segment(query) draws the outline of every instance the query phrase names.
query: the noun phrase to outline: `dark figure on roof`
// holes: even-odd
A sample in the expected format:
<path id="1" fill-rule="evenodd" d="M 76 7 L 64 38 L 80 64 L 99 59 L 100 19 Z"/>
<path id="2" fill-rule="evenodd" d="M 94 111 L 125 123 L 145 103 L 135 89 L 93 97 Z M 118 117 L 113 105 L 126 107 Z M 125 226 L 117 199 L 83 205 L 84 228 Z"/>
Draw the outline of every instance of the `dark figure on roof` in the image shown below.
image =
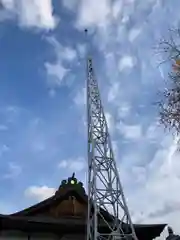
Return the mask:
<path id="1" fill-rule="evenodd" d="M 167 240 L 180 240 L 180 236 L 179 235 L 175 235 L 172 228 L 170 227 L 168 227 L 168 234 L 169 234 L 166 239 Z"/>

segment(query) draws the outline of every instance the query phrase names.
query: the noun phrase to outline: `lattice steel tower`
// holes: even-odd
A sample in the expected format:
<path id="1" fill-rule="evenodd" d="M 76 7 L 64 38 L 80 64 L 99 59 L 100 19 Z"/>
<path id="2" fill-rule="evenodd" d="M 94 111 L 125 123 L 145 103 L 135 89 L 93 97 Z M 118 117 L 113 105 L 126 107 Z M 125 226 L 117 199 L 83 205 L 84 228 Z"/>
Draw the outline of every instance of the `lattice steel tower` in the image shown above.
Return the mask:
<path id="1" fill-rule="evenodd" d="M 87 240 L 118 239 L 137 239 L 125 199 L 114 157 L 109 133 L 107 124 L 100 97 L 97 81 L 96 81 L 92 64 L 92 58 L 88 56 L 87 63 L 87 104 L 88 138 L 88 208 L 87 231 Z M 108 211 L 113 216 L 111 223 L 106 221 L 104 215 L 103 210 Z M 100 232 L 98 225 L 104 225 L 106 232 Z"/>

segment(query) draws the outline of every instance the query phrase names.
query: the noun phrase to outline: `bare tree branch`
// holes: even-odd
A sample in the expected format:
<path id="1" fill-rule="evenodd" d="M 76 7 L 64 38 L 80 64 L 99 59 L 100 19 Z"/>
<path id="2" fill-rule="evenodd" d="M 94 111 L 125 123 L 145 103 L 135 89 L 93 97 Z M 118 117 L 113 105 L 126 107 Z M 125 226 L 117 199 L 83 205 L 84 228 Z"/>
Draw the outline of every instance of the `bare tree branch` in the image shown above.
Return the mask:
<path id="1" fill-rule="evenodd" d="M 176 134 L 180 135 L 180 65 L 179 68 L 177 67 L 176 71 L 173 71 L 168 74 L 168 85 L 160 94 L 160 99 L 157 103 L 159 109 L 160 123 L 164 125 L 165 129 L 174 130 Z M 176 44 L 176 40 L 173 36 L 173 34 L 176 34 L 177 39 L 180 40 L 180 30 L 179 28 L 177 29 L 171 29 L 170 39 L 168 40 L 161 40 L 158 47 L 158 54 L 164 55 L 162 56 L 166 58 L 160 63 L 162 64 L 168 62 L 173 66 L 173 62 L 174 63 L 179 59 L 180 61 L 180 46 L 177 42 Z"/>

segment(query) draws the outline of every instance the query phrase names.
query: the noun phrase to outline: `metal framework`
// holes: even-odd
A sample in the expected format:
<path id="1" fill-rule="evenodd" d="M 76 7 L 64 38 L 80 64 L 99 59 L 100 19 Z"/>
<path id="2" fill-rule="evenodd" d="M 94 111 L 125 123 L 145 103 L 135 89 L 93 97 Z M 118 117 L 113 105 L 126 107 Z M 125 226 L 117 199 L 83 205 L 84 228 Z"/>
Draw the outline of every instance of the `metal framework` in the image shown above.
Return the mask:
<path id="1" fill-rule="evenodd" d="M 137 239 L 125 199 L 114 157 L 108 128 L 104 113 L 97 82 L 94 73 L 92 63 L 92 59 L 88 56 L 87 65 L 87 107 L 88 129 L 88 201 L 88 208 L 87 231 L 87 240 L 120 239 Z M 104 210 L 110 213 L 112 221 L 110 222 L 105 219 Z M 106 230 L 105 232 L 100 232 L 99 225 L 104 226 Z"/>

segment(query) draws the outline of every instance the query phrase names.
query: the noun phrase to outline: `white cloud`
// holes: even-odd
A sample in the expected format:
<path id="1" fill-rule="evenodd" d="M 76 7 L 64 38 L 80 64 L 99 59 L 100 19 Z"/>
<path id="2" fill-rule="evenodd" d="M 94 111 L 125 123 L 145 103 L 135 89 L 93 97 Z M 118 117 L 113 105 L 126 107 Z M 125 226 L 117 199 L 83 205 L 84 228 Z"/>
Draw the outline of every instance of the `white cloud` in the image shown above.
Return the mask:
<path id="1" fill-rule="evenodd" d="M 4 131 L 8 130 L 8 127 L 5 125 L 1 125 L 0 123 L 0 131 Z"/>
<path id="2" fill-rule="evenodd" d="M 171 204 L 176 201 L 180 196 L 179 192 L 177 191 L 176 190 L 180 184 L 180 164 L 179 159 L 180 155 L 177 151 L 177 142 L 175 138 L 174 141 L 168 148 L 165 148 L 158 150 L 155 156 L 151 165 L 150 164 L 151 170 L 154 170 L 153 174 L 151 176 L 149 184 L 147 184 L 148 191 L 162 199 L 163 199 L 164 203 L 167 201 L 168 204 Z M 156 166 L 157 168 L 158 166 L 158 172 L 157 170 L 155 171 Z M 166 194 L 170 192 L 172 193 L 170 194 Z"/>
<path id="3" fill-rule="evenodd" d="M 32 150 L 36 152 L 41 152 L 45 150 L 46 146 L 43 140 L 44 139 L 35 139 L 37 140 L 33 142 L 32 145 Z"/>
<path id="4" fill-rule="evenodd" d="M 134 28 L 130 30 L 128 38 L 130 42 L 132 42 L 138 37 L 141 32 L 141 29 L 137 28 Z"/>
<path id="5" fill-rule="evenodd" d="M 35 199 L 37 201 L 42 201 L 50 197 L 54 194 L 56 190 L 55 188 L 51 188 L 47 186 L 32 186 L 28 187 L 25 191 L 25 196 L 29 198 Z"/>
<path id="6" fill-rule="evenodd" d="M 65 168 L 71 171 L 72 171 L 76 172 L 81 171 L 86 167 L 86 163 L 84 159 L 80 157 L 75 159 L 74 159 L 62 160 L 58 165 L 59 168 Z"/>
<path id="7" fill-rule="evenodd" d="M 121 120 L 121 118 L 125 118 L 125 117 L 129 116 L 129 115 L 131 108 L 130 104 L 129 104 L 126 102 L 121 102 L 117 105 L 119 105 L 118 110 L 118 116 Z"/>
<path id="8" fill-rule="evenodd" d="M 114 120 L 112 116 L 108 111 L 107 113 L 106 111 L 105 116 L 107 122 L 108 128 L 111 133 L 112 134 L 113 134 L 114 126 Z"/>
<path id="9" fill-rule="evenodd" d="M 75 172 L 79 171 L 83 171 L 81 170 L 85 169 L 85 167 L 86 165 L 84 160 L 82 159 L 78 159 L 74 161 L 73 161 L 70 166 L 70 169 L 74 170 Z"/>
<path id="10" fill-rule="evenodd" d="M 63 54 L 62 58 L 66 60 L 71 61 L 75 59 L 77 55 L 75 50 L 69 47 L 65 47 L 62 53 Z"/>
<path id="11" fill-rule="evenodd" d="M 1 0 L 1 5 L 2 3 L 3 7 L 9 10 L 10 10 L 14 9 L 15 5 L 15 1 L 13 0 Z"/>
<path id="12" fill-rule="evenodd" d="M 56 93 L 55 89 L 51 88 L 49 91 L 49 96 L 53 98 L 54 96 L 55 98 Z"/>
<path id="13" fill-rule="evenodd" d="M 86 103 L 86 89 L 84 86 L 82 89 L 78 91 L 74 99 L 74 103 L 78 106 L 84 106 Z"/>
<path id="14" fill-rule="evenodd" d="M 127 125 L 123 123 L 119 123 L 118 125 L 117 123 L 117 128 L 122 135 L 126 138 L 128 139 L 135 140 L 140 139 L 142 136 L 142 130 L 141 125 Z"/>
<path id="15" fill-rule="evenodd" d="M 59 62 L 53 63 L 55 64 L 51 63 L 45 63 L 45 66 L 47 73 L 50 77 L 51 78 L 48 78 L 49 85 L 52 87 L 60 86 L 61 85 L 64 78 L 67 74 L 69 70 L 64 67 L 61 62 L 57 61 Z"/>
<path id="16" fill-rule="evenodd" d="M 6 119 L 8 123 L 12 123 L 17 121 L 20 113 L 21 112 L 21 108 L 20 108 L 16 106 L 12 106 L 10 105 L 3 108 L 0 108 L 0 112 L 3 113 L 6 118 Z"/>
<path id="17" fill-rule="evenodd" d="M 115 1 L 114 2 L 112 6 L 112 15 L 116 20 L 117 18 L 121 12 L 122 11 L 123 3 L 122 1 L 117 0 Z"/>
<path id="18" fill-rule="evenodd" d="M 56 38 L 52 36 L 53 37 L 47 37 L 46 39 L 48 43 L 52 46 L 54 54 L 55 54 L 56 59 L 60 60 L 61 61 L 65 61 L 70 62 L 76 59 L 77 55 L 77 53 L 75 49 L 74 49 L 70 46 L 63 46 Z"/>
<path id="19" fill-rule="evenodd" d="M 163 129 L 162 129 L 160 125 L 159 127 L 159 123 L 155 121 L 156 122 L 152 122 L 147 128 L 146 130 L 145 137 L 151 142 L 155 142 L 160 140 L 158 139 L 161 139 L 163 135 Z"/>
<path id="20" fill-rule="evenodd" d="M 47 62 L 45 63 L 45 67 L 48 77 L 48 86 L 50 86 L 50 95 L 51 97 L 55 96 L 55 88 L 61 86 L 65 77 L 70 73 L 70 71 L 69 67 L 65 67 L 65 63 L 69 63 L 75 60 L 77 56 L 77 54 L 76 50 L 68 46 L 62 46 L 58 40 L 54 37 L 49 37 L 45 39 L 50 43 L 51 47 L 52 46 L 55 57 L 56 60 L 53 62 Z M 73 75 L 72 75 L 68 77 L 68 82 L 66 83 L 67 85 L 74 80 Z"/>
<path id="21" fill-rule="evenodd" d="M 8 165 L 8 172 L 3 175 L 3 178 L 8 179 L 13 179 L 17 177 L 21 174 L 22 170 L 21 166 L 18 165 L 13 162 L 9 162 Z"/>
<path id="22" fill-rule="evenodd" d="M 10 150 L 8 146 L 5 144 L 3 144 L 0 148 L 0 157 L 6 152 L 8 152 Z"/>
<path id="23" fill-rule="evenodd" d="M 116 162 L 119 156 L 118 155 L 118 142 L 113 140 L 112 143 L 113 152 L 115 157 Z"/>
<path id="24" fill-rule="evenodd" d="M 113 82 L 115 83 L 112 83 L 108 93 L 108 100 L 109 102 L 113 102 L 117 97 L 120 91 L 120 84 L 117 82 Z"/>
<path id="25" fill-rule="evenodd" d="M 166 78 L 163 67 L 162 66 L 158 64 L 156 65 L 159 65 L 158 68 L 159 71 L 162 79 L 165 80 Z M 161 62 L 163 61 L 162 59 Z"/>
<path id="26" fill-rule="evenodd" d="M 18 114 L 18 112 L 20 109 L 16 106 L 7 106 L 6 111 L 10 113 Z"/>
<path id="27" fill-rule="evenodd" d="M 78 44 L 77 46 L 77 50 L 80 58 L 84 58 L 86 54 L 87 48 L 86 50 L 86 45 L 84 44 Z"/>
<path id="28" fill-rule="evenodd" d="M 68 165 L 68 161 L 66 160 L 62 160 L 58 165 L 59 168 L 66 168 Z"/>
<path id="29" fill-rule="evenodd" d="M 80 6 L 79 4 L 78 18 L 77 23 L 78 27 L 84 28 L 85 27 L 97 27 L 106 25 L 108 17 L 110 13 L 110 0 L 101 0 L 101 3 L 99 4 L 98 5 L 96 0 L 86 1 L 87 0 L 82 0 Z"/>
<path id="30" fill-rule="evenodd" d="M 177 139 L 174 139 L 173 143 L 166 139 L 165 142 L 169 142 L 169 144 L 160 144 L 165 146 L 158 149 L 155 154 L 153 158 L 147 163 L 143 166 L 139 165 L 139 163 L 143 164 L 143 154 L 142 156 L 143 148 L 139 148 L 129 151 L 130 153 L 125 156 L 122 160 L 120 175 L 123 180 L 124 185 L 125 189 L 129 188 L 129 208 L 134 210 L 133 219 L 134 222 L 143 223 L 167 223 L 173 226 L 175 231 L 180 234 L 179 227 L 179 222 L 177 221 L 178 215 L 180 212 L 180 206 L 179 202 L 180 194 L 178 190 L 180 185 L 180 165 L 179 161 L 180 153 L 176 151 L 177 147 Z M 151 203 L 155 201 L 155 205 Z M 170 135 L 165 138 L 170 138 Z M 147 156 L 148 154 L 151 152 L 147 152 Z M 163 139 L 160 141 L 164 141 Z M 129 185 L 128 187 L 127 182 Z"/>
<path id="31" fill-rule="evenodd" d="M 73 11 L 74 9 L 75 11 L 78 5 L 78 0 L 63 0 L 62 2 L 64 7 L 68 9 L 69 10 Z"/>
<path id="32" fill-rule="evenodd" d="M 132 68 L 134 66 L 135 62 L 133 57 L 128 55 L 124 56 L 119 60 L 119 66 L 118 64 L 119 71 L 121 71 L 125 69 L 126 68 Z"/>
<path id="33" fill-rule="evenodd" d="M 51 0 L 3 0 L 2 2 L 4 9 L 4 11 L 9 11 L 12 16 L 12 18 L 16 15 L 20 26 L 27 27 L 35 27 L 41 29 L 48 30 L 53 29 L 56 27 L 57 23 L 57 19 L 53 14 L 53 5 Z"/>

